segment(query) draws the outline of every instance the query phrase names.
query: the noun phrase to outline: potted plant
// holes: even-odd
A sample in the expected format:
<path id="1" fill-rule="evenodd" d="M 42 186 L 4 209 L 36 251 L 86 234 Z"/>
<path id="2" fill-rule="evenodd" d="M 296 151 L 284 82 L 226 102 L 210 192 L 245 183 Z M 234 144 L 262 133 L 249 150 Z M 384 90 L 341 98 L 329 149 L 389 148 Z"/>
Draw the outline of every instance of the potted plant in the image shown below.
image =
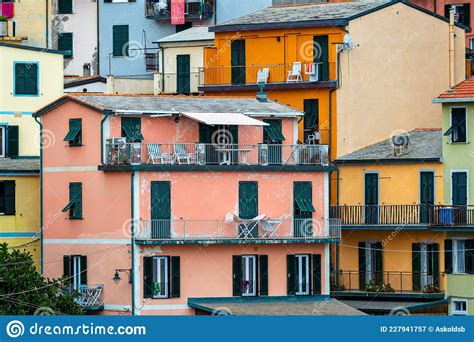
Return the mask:
<path id="1" fill-rule="evenodd" d="M 7 18 L 3 16 L 0 16 L 0 37 L 8 36 L 8 25 Z"/>

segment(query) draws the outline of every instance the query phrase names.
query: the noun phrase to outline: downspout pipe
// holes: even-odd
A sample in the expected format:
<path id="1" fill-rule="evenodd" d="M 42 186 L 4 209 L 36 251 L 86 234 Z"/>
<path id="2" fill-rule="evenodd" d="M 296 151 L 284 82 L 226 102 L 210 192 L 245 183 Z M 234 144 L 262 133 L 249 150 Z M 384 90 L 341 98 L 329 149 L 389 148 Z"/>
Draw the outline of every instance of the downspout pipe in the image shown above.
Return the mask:
<path id="1" fill-rule="evenodd" d="M 455 86 L 455 50 L 454 35 L 455 37 L 454 28 L 454 10 L 452 7 L 449 12 L 449 87 L 452 88 Z"/>
<path id="2" fill-rule="evenodd" d="M 44 241 L 43 218 L 43 153 L 42 144 L 43 126 L 38 116 L 34 116 L 34 120 L 38 123 L 40 130 L 40 273 L 43 274 L 44 270 L 44 244 L 43 239 Z"/>
<path id="3" fill-rule="evenodd" d="M 135 274 L 134 270 L 135 262 L 134 257 L 135 259 L 135 238 L 136 226 L 134 204 L 135 199 L 134 196 L 134 185 L 135 171 L 132 171 L 131 174 L 131 235 L 131 279 L 132 283 L 131 288 L 131 294 L 132 316 L 135 316 L 135 312 L 136 308 L 135 303 Z"/>
<path id="4" fill-rule="evenodd" d="M 46 48 L 49 48 L 49 0 L 46 0 L 46 16 L 45 14 L 46 22 L 46 36 L 45 43 Z"/>

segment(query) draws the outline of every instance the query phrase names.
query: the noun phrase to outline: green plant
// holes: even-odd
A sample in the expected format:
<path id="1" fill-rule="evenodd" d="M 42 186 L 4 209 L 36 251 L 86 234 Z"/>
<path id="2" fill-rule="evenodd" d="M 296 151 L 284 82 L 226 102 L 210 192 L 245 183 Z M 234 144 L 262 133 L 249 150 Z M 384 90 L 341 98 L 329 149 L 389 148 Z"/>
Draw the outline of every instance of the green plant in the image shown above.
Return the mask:
<path id="1" fill-rule="evenodd" d="M 6 22 L 7 20 L 7 18 L 3 16 L 0 16 L 0 22 Z"/>
<path id="2" fill-rule="evenodd" d="M 31 255 L 27 252 L 9 248 L 7 244 L 3 242 L 0 246 L 0 315 L 19 315 L 50 314 L 79 315 L 83 313 L 81 307 L 74 301 L 77 294 L 68 290 L 68 286 L 67 279 L 62 278 L 56 279 L 46 279 L 37 272 Z"/>
<path id="3" fill-rule="evenodd" d="M 344 284 L 339 284 L 335 282 L 331 282 L 330 287 L 331 291 L 344 291 L 345 289 L 345 288 Z"/>
<path id="4" fill-rule="evenodd" d="M 396 291 L 393 288 L 390 283 L 379 282 L 374 279 L 371 279 L 369 283 L 369 284 L 366 285 L 366 291 L 368 292 L 372 292 L 381 293 L 379 292 L 386 293 L 392 293 Z"/>
<path id="5" fill-rule="evenodd" d="M 425 293 L 429 294 L 430 293 L 439 293 L 440 291 L 439 287 L 438 287 L 434 285 L 428 285 L 423 288 L 422 292 Z"/>

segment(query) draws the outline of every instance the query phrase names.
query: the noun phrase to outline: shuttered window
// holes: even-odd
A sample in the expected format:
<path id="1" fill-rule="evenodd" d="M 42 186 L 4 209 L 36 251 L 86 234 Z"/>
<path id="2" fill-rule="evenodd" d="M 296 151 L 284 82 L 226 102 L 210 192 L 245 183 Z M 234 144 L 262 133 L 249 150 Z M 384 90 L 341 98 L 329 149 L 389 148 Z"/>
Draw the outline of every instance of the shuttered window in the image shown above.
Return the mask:
<path id="1" fill-rule="evenodd" d="M 69 184 L 69 201 L 66 206 L 62 210 L 62 212 L 69 212 L 69 219 L 82 219 L 82 183 L 78 182 Z"/>
<path id="2" fill-rule="evenodd" d="M 121 121 L 122 133 L 122 137 L 126 137 L 127 139 L 131 141 L 138 142 L 142 141 L 144 139 L 142 134 L 141 127 L 141 118 L 128 118 L 122 117 Z"/>
<path id="3" fill-rule="evenodd" d="M 279 144 L 286 139 L 283 135 L 282 130 L 282 121 L 280 120 L 264 120 L 265 123 L 269 124 L 269 126 L 264 126 L 264 142 L 268 144 Z"/>
<path id="4" fill-rule="evenodd" d="M 64 141 L 68 141 L 70 146 L 81 146 L 82 142 L 82 119 L 78 118 L 80 119 L 69 119 L 69 130 L 67 134 L 64 139 Z"/>
<path id="5" fill-rule="evenodd" d="M 474 274 L 474 240 L 454 240 L 448 239 L 444 241 L 445 257 L 445 273 L 449 274 L 454 273 L 461 273 Z"/>
<path id="6" fill-rule="evenodd" d="M 23 96 L 28 95 L 38 95 L 38 72 L 39 68 L 37 63 L 15 63 L 14 72 L 15 88 L 15 95 Z"/>
<path id="7" fill-rule="evenodd" d="M 73 0 L 58 0 L 58 6 L 57 10 L 58 14 L 71 14 L 73 11 Z"/>
<path id="8" fill-rule="evenodd" d="M 451 108 L 451 126 L 444 134 L 444 136 L 450 136 L 451 142 L 456 143 L 462 143 L 467 142 L 467 121 L 466 108 Z"/>
<path id="9" fill-rule="evenodd" d="M 4 215 L 15 215 L 15 181 L 4 181 L 0 182 L 0 213 Z"/>
<path id="10" fill-rule="evenodd" d="M 118 57 L 125 56 L 129 56 L 128 44 L 129 46 L 129 25 L 113 25 L 113 56 Z"/>
<path id="11" fill-rule="evenodd" d="M 232 292 L 233 296 L 268 296 L 268 255 L 234 255 L 232 258 Z"/>
<path id="12" fill-rule="evenodd" d="M 239 182 L 239 217 L 243 219 L 252 219 L 258 215 L 258 182 Z"/>
<path id="13" fill-rule="evenodd" d="M 79 289 L 81 285 L 87 285 L 88 282 L 87 277 L 87 256 L 77 255 L 63 255 L 63 274 L 69 284 L 75 289 Z"/>
<path id="14" fill-rule="evenodd" d="M 180 297 L 180 275 L 181 271 L 180 264 L 180 256 L 160 256 L 158 257 L 144 257 L 143 261 L 144 263 L 144 298 L 176 298 Z"/>
<path id="15" fill-rule="evenodd" d="M 62 52 L 65 58 L 72 58 L 73 56 L 73 33 L 60 33 L 58 36 L 58 50 Z"/>
<path id="16" fill-rule="evenodd" d="M 288 295 L 316 295 L 321 294 L 322 290 L 321 269 L 322 271 L 321 254 L 314 254 L 312 255 L 306 254 L 304 255 L 287 255 L 287 291 Z"/>
<path id="17" fill-rule="evenodd" d="M 294 202 L 295 200 L 294 206 L 301 212 L 309 212 L 307 213 L 316 212 L 312 202 L 312 186 L 311 182 L 294 182 Z"/>
<path id="18" fill-rule="evenodd" d="M 9 125 L 7 131 L 8 140 L 7 151 L 7 156 L 11 158 L 14 158 L 19 156 L 19 126 Z"/>

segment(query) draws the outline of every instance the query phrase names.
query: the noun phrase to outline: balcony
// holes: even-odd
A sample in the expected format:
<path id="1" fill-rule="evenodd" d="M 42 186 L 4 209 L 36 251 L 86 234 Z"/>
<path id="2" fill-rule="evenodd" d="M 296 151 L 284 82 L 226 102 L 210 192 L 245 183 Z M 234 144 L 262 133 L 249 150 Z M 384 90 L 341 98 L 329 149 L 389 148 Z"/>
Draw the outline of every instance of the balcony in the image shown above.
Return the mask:
<path id="1" fill-rule="evenodd" d="M 186 19 L 200 19 L 202 11 L 202 18 L 205 19 L 211 18 L 213 15 L 213 7 L 212 2 L 208 0 L 204 1 L 204 8 L 201 8 L 202 0 L 185 0 L 185 15 Z M 171 0 L 147 0 L 146 5 L 146 17 L 158 20 L 164 20 L 171 19 Z"/>
<path id="2" fill-rule="evenodd" d="M 299 144 L 295 145 L 277 144 L 215 144 L 193 143 L 127 143 L 117 138 L 112 138 L 106 145 L 106 164 L 110 166 L 125 165 L 135 166 L 140 165 L 155 165 L 165 168 L 188 168 L 192 165 L 194 169 L 200 166 L 216 166 L 220 168 L 228 166 L 260 166 L 264 167 L 279 166 L 329 166 L 328 145 L 307 145 Z"/>
<path id="3" fill-rule="evenodd" d="M 474 207 L 468 206 L 451 206 L 431 205 L 410 204 L 406 205 L 343 205 L 330 207 L 330 217 L 340 219 L 343 226 L 355 227 L 360 226 L 362 227 L 374 225 L 381 226 L 417 226 L 415 225 L 437 228 L 464 227 L 474 227 Z"/>
<path id="4" fill-rule="evenodd" d="M 409 294 L 418 293 L 443 297 L 444 289 L 444 281 L 445 273 L 439 273 L 392 271 L 376 272 L 346 271 L 331 271 L 331 291 L 341 293 L 365 293 L 384 294 L 388 295 L 393 294 Z"/>
<path id="5" fill-rule="evenodd" d="M 266 89 L 286 89 L 313 88 L 336 87 L 336 82 L 332 80 L 324 79 L 322 75 L 322 70 L 323 66 L 317 63 L 312 63 L 306 64 L 298 62 L 300 66 L 294 70 L 294 64 L 266 64 L 258 65 L 254 64 L 242 66 L 211 66 L 199 68 L 199 89 L 204 91 L 221 90 L 224 88 L 228 90 L 256 90 L 260 85 L 264 85 Z M 306 72 L 308 64 L 312 66 L 311 71 Z M 325 67 L 332 68 L 334 63 L 330 63 Z"/>
<path id="6" fill-rule="evenodd" d="M 136 222 L 136 241 L 141 244 L 166 243 L 172 244 L 177 243 L 244 243 L 248 242 L 259 243 L 276 243 L 288 241 L 311 242 L 322 240 L 336 240 L 340 238 L 341 232 L 339 220 L 325 219 L 296 219 L 287 214 L 284 218 L 273 219 L 233 220 L 220 219 L 210 220 L 190 220 L 186 219 L 168 220 L 140 220 Z"/>
<path id="7" fill-rule="evenodd" d="M 68 290 L 76 294 L 75 301 L 80 306 L 85 310 L 91 311 L 96 310 L 103 310 L 104 306 L 103 297 L 103 293 L 104 285 L 100 284 L 89 284 L 85 285 L 81 285 L 78 287 L 72 287 Z"/>

